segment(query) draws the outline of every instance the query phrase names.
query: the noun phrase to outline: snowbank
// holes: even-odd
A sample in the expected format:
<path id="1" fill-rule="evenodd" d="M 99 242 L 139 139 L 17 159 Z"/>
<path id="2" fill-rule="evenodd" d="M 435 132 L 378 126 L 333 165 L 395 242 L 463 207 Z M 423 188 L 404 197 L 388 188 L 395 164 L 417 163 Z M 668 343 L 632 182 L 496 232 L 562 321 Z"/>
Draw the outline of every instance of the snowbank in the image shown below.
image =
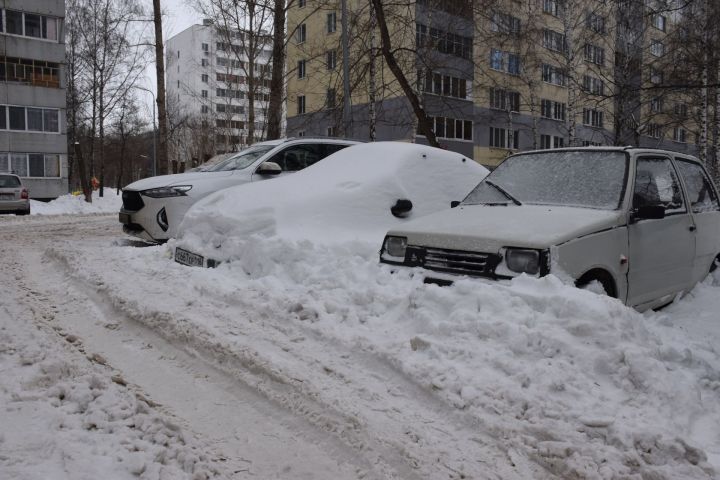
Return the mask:
<path id="1" fill-rule="evenodd" d="M 522 276 L 506 284 L 466 278 L 447 288 L 424 284 L 414 270 L 395 271 L 377 263 L 377 244 L 360 242 L 331 245 L 250 236 L 235 260 L 212 270 L 183 267 L 170 261 L 171 246 L 165 250 L 118 249 L 96 272 L 75 272 L 102 280 L 118 305 L 132 309 L 132 315 L 181 340 L 222 350 L 221 361 L 252 351 L 252 368 L 265 368 L 275 377 L 298 379 L 307 395 L 335 409 L 344 409 L 364 426 L 393 405 L 374 392 L 369 412 L 358 405 L 386 375 L 364 375 L 373 362 L 356 363 L 351 370 L 338 365 L 337 351 L 356 352 L 393 366 L 403 377 L 447 405 L 446 416 L 459 411 L 474 417 L 478 435 L 489 433 L 517 466 L 531 460 L 560 478 L 614 479 L 619 478 L 688 479 L 717 478 L 720 456 L 720 277 L 709 278 L 686 298 L 663 312 L 640 314 L 617 301 L 568 286 L 552 276 L 538 280 Z M 328 369 L 343 381 L 339 385 L 355 384 L 359 390 L 355 399 L 328 385 Z M 430 468 L 433 457 L 446 458 L 447 452 L 427 450 L 420 468 Z M 433 438 L 422 434 L 406 448 L 429 448 Z M 174 312 L 159 325 L 155 311 L 161 303 Z M 287 358 L 297 341 L 303 356 L 311 359 Z M 160 291 L 174 292 L 171 304 Z M 416 434 L 422 427 L 411 423 L 407 428 Z M 463 468 L 473 477 L 470 461 Z M 392 392 L 395 379 L 385 386 Z M 123 281 L 132 274 L 135 282 Z M 524 478 L 546 478 L 526 474 Z"/>
<path id="2" fill-rule="evenodd" d="M 484 167 L 456 153 L 420 145 L 396 142 L 380 142 L 349 147 L 302 171 L 267 182 L 262 181 L 223 190 L 209 196 L 194 205 L 187 213 L 179 230 L 180 246 L 222 261 L 234 257 L 243 249 L 246 238 L 252 234 L 267 238 L 275 236 L 296 240 L 304 239 L 319 243 L 339 243 L 358 240 L 374 242 L 379 245 L 388 229 L 410 219 L 448 208 L 452 200 L 461 200 L 489 173 Z M 407 218 L 395 218 L 389 210 L 400 199 L 411 199 L 413 207 Z"/>
<path id="3" fill-rule="evenodd" d="M 55 215 L 109 213 L 115 213 L 119 211 L 122 205 L 122 199 L 121 195 L 116 194 L 116 190 L 112 188 L 104 188 L 104 197 L 100 197 L 98 191 L 93 191 L 93 199 L 92 203 L 85 202 L 82 195 L 75 196 L 69 193 L 49 202 L 44 202 L 33 200 L 30 201 L 32 215 Z"/>

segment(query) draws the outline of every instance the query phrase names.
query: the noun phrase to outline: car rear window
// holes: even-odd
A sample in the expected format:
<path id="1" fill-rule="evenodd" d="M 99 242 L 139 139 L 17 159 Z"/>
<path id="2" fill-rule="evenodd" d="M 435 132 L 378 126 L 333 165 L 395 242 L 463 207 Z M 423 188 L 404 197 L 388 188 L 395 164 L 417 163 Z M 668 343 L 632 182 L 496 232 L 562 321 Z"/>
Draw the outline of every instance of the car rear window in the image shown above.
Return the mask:
<path id="1" fill-rule="evenodd" d="M 20 187 L 21 185 L 20 181 L 17 177 L 9 175 L 0 175 L 0 188 L 11 188 Z"/>

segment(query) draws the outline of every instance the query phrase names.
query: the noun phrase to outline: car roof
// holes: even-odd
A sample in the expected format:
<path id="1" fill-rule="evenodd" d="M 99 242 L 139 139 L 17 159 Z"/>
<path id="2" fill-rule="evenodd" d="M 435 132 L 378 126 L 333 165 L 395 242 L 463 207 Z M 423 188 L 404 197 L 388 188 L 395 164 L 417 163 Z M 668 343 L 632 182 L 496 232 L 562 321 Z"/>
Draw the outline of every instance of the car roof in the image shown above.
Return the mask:
<path id="1" fill-rule="evenodd" d="M 343 145 L 362 143 L 358 141 L 333 137 L 289 137 L 287 138 L 258 142 L 252 145 L 258 145 L 277 146 L 289 143 L 326 143 L 345 144 Z"/>
<path id="2" fill-rule="evenodd" d="M 11 176 L 16 178 L 19 180 L 21 180 L 21 177 L 18 175 L 12 173 L 6 172 L 0 172 L 0 176 Z"/>
<path id="3" fill-rule="evenodd" d="M 645 148 L 629 146 L 624 147 L 618 146 L 590 146 L 588 147 L 571 147 L 550 149 L 536 150 L 522 152 L 518 152 L 516 155 L 532 153 L 564 152 L 573 151 L 596 151 L 619 152 L 635 154 L 663 154 L 671 156 L 681 157 L 686 160 L 690 160 L 695 162 L 702 163 L 697 157 L 684 153 L 661 149 Z"/>

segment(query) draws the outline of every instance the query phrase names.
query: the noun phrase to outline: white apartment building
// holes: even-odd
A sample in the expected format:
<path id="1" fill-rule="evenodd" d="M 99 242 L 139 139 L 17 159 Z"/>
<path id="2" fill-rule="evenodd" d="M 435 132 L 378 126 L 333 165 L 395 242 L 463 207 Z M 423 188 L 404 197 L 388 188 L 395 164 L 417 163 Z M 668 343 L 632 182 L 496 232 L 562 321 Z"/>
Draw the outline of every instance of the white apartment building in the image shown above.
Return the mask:
<path id="1" fill-rule="evenodd" d="M 266 131 L 266 116 L 269 98 L 270 69 L 272 49 L 271 37 L 265 35 L 252 69 L 256 82 L 254 108 L 255 139 L 249 139 L 250 98 L 248 77 L 250 70 L 247 52 L 248 37 L 242 32 L 236 31 L 229 33 L 222 31 L 209 20 L 204 20 L 203 25 L 193 25 L 169 39 L 166 44 L 166 79 L 168 114 L 171 128 L 171 158 L 190 166 L 203 161 L 216 154 L 238 151 L 251 144 L 264 139 Z"/>

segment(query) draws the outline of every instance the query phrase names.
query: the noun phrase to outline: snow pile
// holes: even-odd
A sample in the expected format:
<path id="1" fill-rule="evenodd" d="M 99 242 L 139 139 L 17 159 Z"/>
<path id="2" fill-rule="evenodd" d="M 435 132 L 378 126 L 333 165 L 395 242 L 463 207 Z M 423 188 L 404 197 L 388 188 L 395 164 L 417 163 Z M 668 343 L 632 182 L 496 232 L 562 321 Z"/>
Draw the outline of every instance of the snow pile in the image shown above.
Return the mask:
<path id="1" fill-rule="evenodd" d="M 426 286 L 417 271 L 378 265 L 376 243 L 323 244 L 250 235 L 237 252 L 236 260 L 212 269 L 185 268 L 172 262 L 170 249 L 118 249 L 99 267 L 76 269 L 72 274 L 99 279 L 120 308 L 131 308 L 134 317 L 199 349 L 211 346 L 222 363 L 236 355 L 241 364 L 269 372 L 273 378 L 298 379 L 306 396 L 354 417 L 359 425 L 368 425 L 384 412 L 393 410 L 392 398 L 376 392 L 394 391 L 397 379 L 376 390 L 374 385 L 388 374 L 365 374 L 378 363 L 387 363 L 420 389 L 444 403 L 447 417 L 459 412 L 472 416 L 477 435 L 489 435 L 517 466 L 526 459 L 563 478 L 613 479 L 617 478 L 690 479 L 716 478 L 720 457 L 720 277 L 709 278 L 682 301 L 663 312 L 640 314 L 612 299 L 570 287 L 551 276 L 539 280 L 522 276 L 506 284 L 463 278 L 450 287 Z M 432 434 L 415 434 L 412 444 L 400 437 L 387 440 L 409 449 L 424 448 L 418 469 L 434 468 L 433 458 L 445 458 L 459 445 L 432 451 Z M 337 352 L 349 354 L 353 368 L 345 368 Z M 473 474 L 470 461 L 463 466 L 451 462 L 453 468 Z M 344 387 L 355 384 L 358 395 L 341 394 Z M 462 456 L 473 455 L 471 444 L 461 444 Z M 328 387 L 328 370 L 341 381 Z M 420 432 L 422 421 L 407 427 Z M 364 397 L 370 397 L 368 410 L 362 408 Z M 408 409 L 417 400 L 405 399 Z M 159 307 L 172 313 L 160 316 Z M 89 254 L 78 252 L 78 262 Z M 524 478 L 544 478 L 527 473 Z"/>
<path id="2" fill-rule="evenodd" d="M 141 479 L 207 479 L 219 475 L 212 462 L 196 445 L 192 437 L 183 432 L 180 427 L 159 414 L 140 395 L 136 394 L 106 367 L 91 364 L 73 348 L 82 349 L 76 337 L 55 332 L 48 327 L 36 328 L 30 311 L 13 311 L 13 304 L 9 303 L 7 308 L 0 303 L 0 370 L 3 379 L 0 391 L 0 470 L 2 478 L 13 479 L 66 478 Z M 105 363 L 101 355 L 88 354 L 97 365 Z"/>
<path id="3" fill-rule="evenodd" d="M 49 202 L 44 202 L 33 200 L 30 201 L 32 215 L 57 215 L 80 214 L 92 214 L 115 213 L 119 211 L 122 205 L 122 199 L 121 195 L 116 194 L 116 190 L 112 188 L 105 188 L 103 197 L 99 197 L 99 191 L 93 191 L 92 196 L 92 203 L 84 202 L 84 195 L 77 195 L 67 194 L 59 197 Z"/>
<path id="4" fill-rule="evenodd" d="M 248 235 L 259 235 L 265 238 L 276 236 L 288 239 L 309 239 L 317 243 L 339 243 L 358 240 L 380 243 L 387 230 L 410 219 L 448 208 L 452 200 L 461 200 L 489 173 L 484 167 L 456 153 L 415 144 L 380 142 L 349 147 L 302 171 L 267 182 L 259 182 L 222 190 L 200 201 L 188 211 L 179 230 L 179 246 L 221 260 L 235 257 L 243 248 Z M 413 205 L 411 213 L 405 218 L 395 218 L 389 209 L 400 199 L 409 199 Z"/>

